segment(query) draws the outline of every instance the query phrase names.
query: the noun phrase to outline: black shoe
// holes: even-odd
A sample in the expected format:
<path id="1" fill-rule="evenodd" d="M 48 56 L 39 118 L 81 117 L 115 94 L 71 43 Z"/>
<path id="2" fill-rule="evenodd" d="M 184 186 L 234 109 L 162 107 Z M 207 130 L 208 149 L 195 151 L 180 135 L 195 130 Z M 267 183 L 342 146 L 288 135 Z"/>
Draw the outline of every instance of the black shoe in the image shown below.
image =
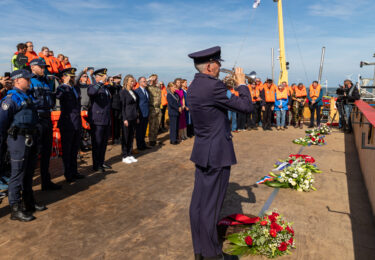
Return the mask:
<path id="1" fill-rule="evenodd" d="M 180 144 L 176 141 L 177 142 L 169 142 L 173 145 L 176 145 Z"/>
<path id="2" fill-rule="evenodd" d="M 76 179 L 83 179 L 87 176 L 78 173 L 76 174 L 75 174 L 73 178 Z"/>
<path id="3" fill-rule="evenodd" d="M 47 208 L 45 205 L 36 203 L 33 193 L 33 191 L 23 191 L 22 193 L 22 197 L 23 211 L 28 212 L 43 211 L 47 209 Z"/>
<path id="4" fill-rule="evenodd" d="M 153 147 L 154 146 L 156 145 L 156 141 L 151 141 L 150 140 L 149 145 Z"/>
<path id="5" fill-rule="evenodd" d="M 213 257 L 203 257 L 203 260 L 224 260 L 223 254 L 222 256 L 220 253 L 220 255 Z"/>
<path id="6" fill-rule="evenodd" d="M 34 206 L 36 211 L 43 211 L 48 209 L 45 205 L 41 204 L 34 203 L 36 204 Z"/>
<path id="7" fill-rule="evenodd" d="M 285 124 L 284 129 L 288 129 L 288 128 Z"/>
<path id="8" fill-rule="evenodd" d="M 54 183 L 50 181 L 49 183 L 43 185 L 42 183 L 42 189 L 43 191 L 52 190 L 59 190 L 63 187 L 62 186 Z"/>
<path id="9" fill-rule="evenodd" d="M 152 149 L 152 148 L 146 145 L 142 148 L 145 149 Z"/>
<path id="10" fill-rule="evenodd" d="M 141 151 L 143 151 L 147 149 L 143 147 L 138 147 L 140 148 L 136 148 Z"/>
<path id="11" fill-rule="evenodd" d="M 200 254 L 195 254 L 194 256 L 195 258 L 193 259 L 198 260 L 203 260 L 203 256 Z"/>
<path id="12" fill-rule="evenodd" d="M 308 128 L 314 128 L 314 125 L 309 125 Z"/>
<path id="13" fill-rule="evenodd" d="M 105 173 L 105 168 L 103 167 L 98 167 L 98 171 L 101 173 Z"/>
<path id="14" fill-rule="evenodd" d="M 11 205 L 11 214 L 10 219 L 13 220 L 17 220 L 25 222 L 31 221 L 35 219 L 35 217 L 31 214 L 27 213 L 23 211 L 22 210 L 21 203 L 19 203 Z"/>
<path id="15" fill-rule="evenodd" d="M 113 168 L 109 165 L 105 163 L 103 163 L 102 168 L 107 169 L 111 169 Z"/>
<path id="16" fill-rule="evenodd" d="M 76 179 L 72 177 L 73 178 L 66 178 L 66 182 L 70 184 L 71 183 L 75 182 L 76 180 Z"/>

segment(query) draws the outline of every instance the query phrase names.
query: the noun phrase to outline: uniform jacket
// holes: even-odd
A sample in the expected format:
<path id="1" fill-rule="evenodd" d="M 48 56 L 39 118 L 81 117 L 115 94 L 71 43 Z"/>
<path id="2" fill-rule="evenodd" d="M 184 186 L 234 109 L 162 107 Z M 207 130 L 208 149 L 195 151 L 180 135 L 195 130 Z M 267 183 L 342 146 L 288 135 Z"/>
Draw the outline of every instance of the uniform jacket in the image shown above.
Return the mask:
<path id="1" fill-rule="evenodd" d="M 115 84 L 111 85 L 109 85 L 108 89 L 110 92 L 112 96 L 112 109 L 119 110 L 121 110 L 121 105 L 120 96 L 119 94 L 121 90 L 121 85 Z"/>
<path id="2" fill-rule="evenodd" d="M 90 107 L 88 111 L 88 118 L 90 124 L 108 126 L 106 125 L 110 125 L 111 121 L 110 110 L 111 112 L 111 97 L 110 93 L 107 88 L 103 83 L 99 82 L 89 86 L 87 90 L 88 95 L 90 99 Z"/>
<path id="3" fill-rule="evenodd" d="M 131 95 L 128 90 L 124 89 L 122 91 L 121 89 L 119 96 L 120 96 L 122 115 L 122 121 L 128 120 L 129 121 L 138 119 L 139 113 L 138 99 L 139 101 L 138 95 L 133 92 L 136 98 L 136 101 Z"/>
<path id="4" fill-rule="evenodd" d="M 142 91 L 141 86 L 134 91 L 137 95 L 139 99 L 139 108 L 141 112 L 142 117 L 146 118 L 147 117 L 149 116 L 149 93 L 148 93 L 146 88 L 145 91 L 148 95 L 147 97 Z"/>
<path id="5" fill-rule="evenodd" d="M 160 109 L 161 103 L 161 90 L 158 86 L 154 85 L 152 86 L 150 85 L 146 88 L 149 94 L 149 105 L 151 109 Z"/>
<path id="6" fill-rule="evenodd" d="M 80 130 L 82 126 L 81 115 L 81 101 L 80 88 L 78 87 L 73 87 L 63 84 L 58 87 L 56 92 L 56 96 L 60 101 L 60 107 L 61 113 L 58 124 L 58 128 L 61 130 L 70 130 L 68 129 Z M 74 93 L 73 89 L 74 88 L 75 92 Z"/>
<path id="7" fill-rule="evenodd" d="M 174 94 L 168 91 L 167 97 L 168 107 L 168 115 L 171 116 L 179 116 L 179 107 L 181 107 L 180 100 L 179 102 L 179 97 L 176 93 Z"/>
<path id="8" fill-rule="evenodd" d="M 37 108 L 39 112 L 44 111 L 44 112 L 48 112 L 52 110 L 54 108 L 55 104 L 55 95 L 53 92 L 53 82 L 49 81 L 46 76 L 37 76 L 35 75 L 30 81 L 30 92 L 32 96 L 33 96 L 37 103 Z"/>
<path id="9" fill-rule="evenodd" d="M 229 166 L 236 163 L 236 159 L 233 146 L 230 123 L 227 115 L 229 110 L 246 113 L 250 113 L 253 108 L 251 101 L 251 96 L 247 86 L 245 85 L 238 87 L 239 96 L 232 95 L 231 98 L 226 97 L 227 89 L 222 81 L 205 74 L 197 73 L 193 81 L 188 89 L 188 93 L 189 107 L 194 127 L 194 132 L 196 135 L 192 153 L 190 159 L 197 165 L 204 167 L 210 167 L 215 168 Z"/>

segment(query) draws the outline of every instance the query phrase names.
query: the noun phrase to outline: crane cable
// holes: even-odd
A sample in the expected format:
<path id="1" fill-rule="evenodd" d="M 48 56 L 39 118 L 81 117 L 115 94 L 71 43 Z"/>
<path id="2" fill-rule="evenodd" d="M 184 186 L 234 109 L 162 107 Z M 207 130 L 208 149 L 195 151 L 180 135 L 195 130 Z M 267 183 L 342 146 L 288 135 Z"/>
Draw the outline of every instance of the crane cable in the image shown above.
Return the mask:
<path id="1" fill-rule="evenodd" d="M 305 75 L 307 82 L 310 82 L 309 79 L 306 69 L 306 68 L 302 54 L 298 39 L 296 33 L 294 25 L 294 23 L 293 19 L 289 16 L 287 14 L 288 18 L 289 23 L 290 22 L 293 33 L 294 39 L 295 39 L 301 61 L 302 65 Z M 290 13 L 289 12 L 289 10 L 286 4 L 285 6 L 287 10 L 286 14 Z"/>
<path id="2" fill-rule="evenodd" d="M 235 62 L 233 66 L 234 69 L 237 64 L 239 58 L 244 46 L 244 44 L 247 40 L 249 35 L 252 28 L 251 25 L 252 25 L 252 21 L 255 16 L 255 12 L 257 8 L 255 8 L 254 12 L 252 12 L 249 22 L 248 26 L 248 30 L 246 31 L 245 36 L 242 42 L 237 56 L 235 60 Z"/>

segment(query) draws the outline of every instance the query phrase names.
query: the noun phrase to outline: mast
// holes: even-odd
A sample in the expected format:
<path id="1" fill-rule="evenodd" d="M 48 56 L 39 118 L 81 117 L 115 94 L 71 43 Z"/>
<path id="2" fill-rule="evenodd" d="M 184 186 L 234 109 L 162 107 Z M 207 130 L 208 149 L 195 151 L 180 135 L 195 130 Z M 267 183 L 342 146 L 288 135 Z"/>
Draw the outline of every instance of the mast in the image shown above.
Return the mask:
<path id="1" fill-rule="evenodd" d="M 272 1 L 277 2 L 278 6 L 278 15 L 279 35 L 280 55 L 279 59 L 280 61 L 280 72 L 278 84 L 280 84 L 284 81 L 288 82 L 288 73 L 286 65 L 285 46 L 284 30 L 283 21 L 282 2 L 282 0 L 274 0 Z"/>
<path id="2" fill-rule="evenodd" d="M 321 59 L 319 73 L 318 80 L 319 85 L 321 82 L 322 75 L 324 62 L 325 52 L 325 47 L 322 47 L 322 50 Z"/>

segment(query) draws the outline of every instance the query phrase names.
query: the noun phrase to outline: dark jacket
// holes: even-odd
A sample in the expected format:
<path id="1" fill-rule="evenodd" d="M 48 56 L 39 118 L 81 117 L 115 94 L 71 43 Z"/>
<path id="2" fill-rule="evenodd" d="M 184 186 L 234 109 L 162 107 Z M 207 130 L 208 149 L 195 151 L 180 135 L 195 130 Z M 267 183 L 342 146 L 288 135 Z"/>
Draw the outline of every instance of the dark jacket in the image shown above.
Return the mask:
<path id="1" fill-rule="evenodd" d="M 139 114 L 138 101 L 139 99 L 133 90 L 133 92 L 136 98 L 136 101 L 131 95 L 128 90 L 124 89 L 122 90 L 121 90 L 119 94 L 120 98 L 122 114 L 122 121 L 129 120 L 127 121 L 135 120 L 138 118 Z"/>
<path id="2" fill-rule="evenodd" d="M 80 87 L 74 87 L 76 94 L 74 92 L 72 87 L 65 84 L 61 84 L 57 89 L 56 94 L 56 98 L 60 100 L 60 107 L 61 113 L 58 124 L 58 128 L 64 131 L 69 129 L 80 130 L 82 125 L 81 116 L 81 102 Z"/>
<path id="3" fill-rule="evenodd" d="M 111 121 L 111 113 L 110 115 L 111 107 L 111 97 L 110 93 L 107 88 L 103 83 L 100 82 L 93 85 L 90 85 L 87 90 L 88 96 L 90 97 L 90 101 L 91 105 L 88 111 L 88 118 L 90 124 L 101 125 L 105 126 L 110 125 Z"/>
<path id="4" fill-rule="evenodd" d="M 171 116 L 179 116 L 179 107 L 181 107 L 181 103 L 180 103 L 178 94 L 173 94 L 168 91 L 167 97 L 168 105 L 168 115 Z"/>
<path id="5" fill-rule="evenodd" d="M 227 115 L 229 110 L 245 113 L 250 113 L 253 109 L 250 92 L 246 85 L 239 86 L 237 89 L 239 96 L 232 95 L 230 99 L 226 95 L 227 89 L 222 81 L 205 74 L 197 73 L 193 81 L 188 89 L 187 97 L 189 101 L 189 107 L 192 119 L 194 123 L 194 132 L 196 135 L 193 150 L 190 159 L 196 164 L 203 167 L 210 167 L 215 168 L 229 166 L 236 163 L 236 159 L 233 146 L 230 123 Z"/>
<path id="6" fill-rule="evenodd" d="M 139 98 L 139 108 L 141 112 L 142 117 L 147 118 L 149 115 L 149 95 L 146 88 L 145 90 L 148 96 L 144 95 L 142 90 L 140 86 L 139 88 L 138 88 L 134 91 L 137 95 Z"/>
<path id="7" fill-rule="evenodd" d="M 108 86 L 108 89 L 110 92 L 112 96 L 112 109 L 119 110 L 121 110 L 121 105 L 120 96 L 119 94 L 121 90 L 121 85 L 115 84 Z"/>

